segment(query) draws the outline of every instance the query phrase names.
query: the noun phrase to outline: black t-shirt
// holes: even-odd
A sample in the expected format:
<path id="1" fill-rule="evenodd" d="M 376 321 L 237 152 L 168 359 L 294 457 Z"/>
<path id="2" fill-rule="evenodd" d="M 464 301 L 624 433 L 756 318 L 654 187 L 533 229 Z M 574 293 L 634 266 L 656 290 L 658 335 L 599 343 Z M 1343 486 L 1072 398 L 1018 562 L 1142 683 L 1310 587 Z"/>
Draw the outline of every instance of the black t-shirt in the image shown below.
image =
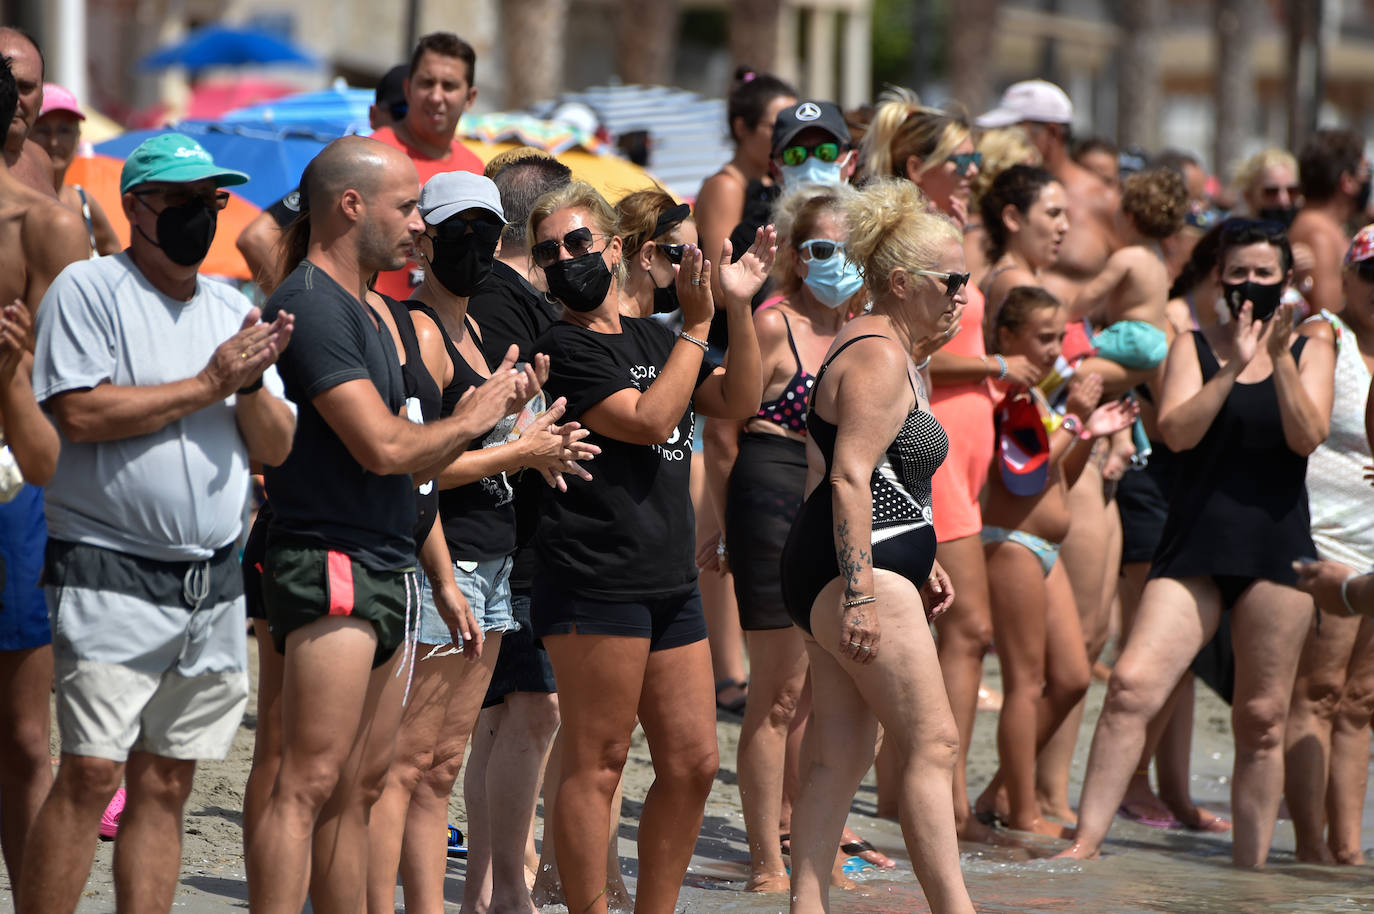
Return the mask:
<path id="1" fill-rule="evenodd" d="M 400 363 L 388 326 L 365 304 L 308 261 L 302 261 L 267 301 L 264 316 L 270 322 L 281 309 L 295 315 L 293 338 L 277 364 L 287 396 L 299 406 L 292 452 L 280 467 L 265 467 L 266 484 L 275 510 L 268 538 L 302 543 L 347 553 L 370 569 L 381 571 L 413 566 L 415 559 L 414 526 L 417 512 L 410 475 L 379 476 L 364 469 L 314 407 L 312 398 L 340 384 L 357 379 L 371 380 L 390 413 L 397 414 L 407 399 Z"/>
<path id="2" fill-rule="evenodd" d="M 516 270 L 497 260 L 492 271 L 468 302 L 468 313 L 481 327 L 480 347 L 491 371 L 498 367 L 512 343 L 518 346 L 521 360 L 531 362 L 537 341 L 556 320 L 558 307 L 552 304 Z M 541 475 L 533 470 L 508 478 L 515 492 L 516 537 L 519 547 L 515 554 L 510 579 L 511 589 L 516 592 L 527 592 L 532 589 L 536 563 L 533 550 L 527 547 L 537 523 L 545 485 Z"/>
<path id="3" fill-rule="evenodd" d="M 274 220 L 281 229 L 285 230 L 300 214 L 300 192 L 298 188 L 293 190 L 285 196 L 269 206 L 266 211 Z"/>
<path id="4" fill-rule="evenodd" d="M 481 328 L 481 348 L 490 370 L 496 370 L 513 342 L 519 347 L 521 361 L 531 361 L 536 340 L 543 335 L 558 317 L 558 308 L 547 301 L 542 294 L 514 269 L 497 260 L 492 271 L 469 300 L 468 312 Z"/>
<path id="5" fill-rule="evenodd" d="M 630 444 L 593 433 L 586 440 L 603 448 L 591 465 L 592 481 L 568 477 L 566 494 L 546 489 L 535 543 L 540 561 L 539 574 L 554 575 L 559 587 L 576 595 L 615 601 L 676 595 L 693 587 L 697 576 L 694 553 L 695 525 L 689 490 L 694 415 L 690 404 L 667 442 L 653 445 Z M 652 319 L 622 317 L 620 334 L 602 334 L 564 322 L 557 323 L 538 341 L 536 349 L 550 355 L 550 376 L 545 388 L 550 398 L 567 397 L 566 421 L 579 420 L 585 411 L 622 389 L 647 390 L 664 366 L 677 340 L 672 331 Z M 715 367 L 703 359 L 698 386 Z"/>

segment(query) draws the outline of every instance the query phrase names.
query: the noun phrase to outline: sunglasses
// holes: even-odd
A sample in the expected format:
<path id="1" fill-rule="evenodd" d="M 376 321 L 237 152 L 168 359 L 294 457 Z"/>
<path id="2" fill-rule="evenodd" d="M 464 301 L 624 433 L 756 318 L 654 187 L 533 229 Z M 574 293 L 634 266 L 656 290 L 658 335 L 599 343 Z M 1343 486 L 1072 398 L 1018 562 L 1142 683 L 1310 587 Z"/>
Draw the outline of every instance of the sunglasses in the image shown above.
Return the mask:
<path id="1" fill-rule="evenodd" d="M 1374 259 L 1368 259 L 1352 263 L 1351 267 L 1362 281 L 1367 283 L 1374 284 Z"/>
<path id="2" fill-rule="evenodd" d="M 967 153 L 963 153 L 950 156 L 947 160 L 954 164 L 956 174 L 961 178 L 967 176 L 971 168 L 981 168 L 983 160 L 982 152 L 977 151 Z"/>
<path id="3" fill-rule="evenodd" d="M 436 238 L 453 238 L 465 236 L 470 232 L 481 242 L 487 244 L 495 244 L 499 239 L 506 225 L 498 219 L 481 217 L 466 220 L 459 216 L 454 216 L 443 221 L 436 229 Z"/>
<path id="4" fill-rule="evenodd" d="M 811 146 L 797 145 L 784 148 L 781 153 L 781 160 L 784 166 L 797 166 L 802 164 L 810 155 L 825 163 L 834 163 L 844 151 L 841 144 L 833 141 L 828 141 Z"/>
<path id="5" fill-rule="evenodd" d="M 798 249 L 803 252 L 803 261 L 827 261 L 837 253 L 844 257 L 845 247 L 843 243 L 830 240 L 818 239 L 811 239 L 798 244 Z"/>
<path id="6" fill-rule="evenodd" d="M 1291 185 L 1289 186 L 1265 186 L 1261 188 L 1261 195 L 1266 198 L 1277 198 L 1281 192 L 1286 191 L 1290 198 L 1295 198 L 1301 195 L 1301 188 L 1297 185 Z"/>
<path id="7" fill-rule="evenodd" d="M 567 233 L 561 241 L 552 239 L 537 243 L 529 249 L 534 263 L 542 269 L 550 266 L 558 260 L 560 248 L 566 250 L 570 257 L 576 258 L 591 252 L 597 237 L 607 237 L 603 234 L 593 233 L 591 229 L 584 226 Z"/>
<path id="8" fill-rule="evenodd" d="M 656 243 L 656 250 L 662 253 L 671 264 L 680 265 L 687 247 L 686 243 Z"/>
<path id="9" fill-rule="evenodd" d="M 961 288 L 969 282 L 970 273 L 959 273 L 922 270 L 913 271 L 918 274 L 943 279 L 945 286 L 945 295 L 951 299 L 955 297 Z"/>
<path id="10" fill-rule="evenodd" d="M 208 210 L 221 211 L 227 207 L 230 199 L 229 192 L 222 190 L 209 194 L 194 192 L 186 188 L 169 188 L 165 189 L 148 189 L 131 191 L 139 199 L 150 196 L 159 196 L 164 200 L 166 207 L 176 208 L 186 206 L 194 202 L 201 202 Z"/>

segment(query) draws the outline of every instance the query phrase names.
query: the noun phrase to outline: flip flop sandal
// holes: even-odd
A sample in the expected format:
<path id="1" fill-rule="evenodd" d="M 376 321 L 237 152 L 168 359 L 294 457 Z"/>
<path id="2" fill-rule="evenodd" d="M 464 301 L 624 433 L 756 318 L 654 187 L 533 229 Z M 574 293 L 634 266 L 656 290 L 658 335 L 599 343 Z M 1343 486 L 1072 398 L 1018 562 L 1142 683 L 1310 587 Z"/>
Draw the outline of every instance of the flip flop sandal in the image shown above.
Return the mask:
<path id="1" fill-rule="evenodd" d="M 782 855 L 790 856 L 790 832 L 788 833 L 781 833 L 779 837 L 780 848 Z"/>
<path id="2" fill-rule="evenodd" d="M 457 828 L 453 826 L 448 826 L 448 833 L 447 856 L 451 858 L 455 858 L 466 859 L 468 853 L 463 833 Z"/>
<path id="3" fill-rule="evenodd" d="M 871 870 L 877 869 L 876 865 L 858 856 L 849 856 L 843 863 L 842 870 L 845 875 L 854 875 Z"/>
<path id="4" fill-rule="evenodd" d="M 862 857 L 863 854 L 870 853 L 878 854 L 879 852 L 868 840 L 860 838 L 859 840 L 844 843 L 840 845 L 840 850 L 852 858 L 858 858 L 864 860 L 872 866 L 881 868 L 879 864 Z"/>
<path id="5" fill-rule="evenodd" d="M 126 788 L 120 787 L 116 791 L 102 815 L 99 826 L 99 836 L 105 840 L 113 840 L 116 836 L 122 814 L 126 801 Z"/>
<path id="6" fill-rule="evenodd" d="M 747 691 L 748 683 L 742 680 L 728 678 L 715 682 L 716 700 L 716 706 L 718 710 L 738 716 L 743 714 L 747 700 L 747 695 L 742 695 L 732 702 L 723 702 L 719 697 L 721 692 L 727 689 L 736 688 Z"/>

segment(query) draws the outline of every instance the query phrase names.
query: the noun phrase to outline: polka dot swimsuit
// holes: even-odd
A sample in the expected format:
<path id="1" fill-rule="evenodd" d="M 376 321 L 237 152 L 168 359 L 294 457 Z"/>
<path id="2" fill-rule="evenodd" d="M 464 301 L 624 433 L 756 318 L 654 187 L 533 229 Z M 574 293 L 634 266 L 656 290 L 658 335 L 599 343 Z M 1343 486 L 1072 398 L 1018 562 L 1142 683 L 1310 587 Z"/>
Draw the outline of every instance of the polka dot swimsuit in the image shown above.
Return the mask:
<path id="1" fill-rule="evenodd" d="M 807 432 L 806 422 L 810 395 L 816 379 L 804 370 L 786 314 L 779 310 L 786 327 L 788 342 L 797 366 L 794 375 L 790 378 L 777 398 L 763 403 L 755 417 L 772 422 L 790 431 L 803 435 Z"/>

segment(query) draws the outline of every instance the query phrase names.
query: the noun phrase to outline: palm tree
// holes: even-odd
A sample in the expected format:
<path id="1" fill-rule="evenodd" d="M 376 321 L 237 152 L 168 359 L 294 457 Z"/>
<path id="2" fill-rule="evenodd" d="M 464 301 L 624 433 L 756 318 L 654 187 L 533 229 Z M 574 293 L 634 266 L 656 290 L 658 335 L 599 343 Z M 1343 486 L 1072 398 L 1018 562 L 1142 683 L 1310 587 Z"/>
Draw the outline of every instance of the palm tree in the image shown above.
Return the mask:
<path id="1" fill-rule="evenodd" d="M 621 79 L 627 83 L 662 85 L 672 82 L 678 34 L 678 0 L 620 0 L 616 31 L 616 55 L 617 71 Z"/>
<path id="2" fill-rule="evenodd" d="M 1119 49 L 1118 110 L 1118 144 L 1124 147 L 1133 145 L 1153 149 L 1157 146 L 1161 108 L 1161 74 L 1159 61 L 1163 28 L 1167 11 L 1167 0 L 1135 0 L 1121 5 L 1121 26 L 1124 39 Z"/>
<path id="3" fill-rule="evenodd" d="M 524 107 L 536 101 L 556 95 L 562 82 L 568 0 L 503 0 L 498 4 L 500 44 L 505 70 L 506 97 L 504 103 L 509 110 Z"/>
<path id="4" fill-rule="evenodd" d="M 951 96 L 974 114 L 984 111 L 989 105 L 993 88 L 991 76 L 995 68 L 988 65 L 993 55 L 997 20 L 1001 5 L 1000 0 L 964 0 L 955 7 L 958 15 L 948 15 L 947 22 L 949 39 Z"/>
<path id="5" fill-rule="evenodd" d="M 1251 56 L 1259 16 L 1264 11 L 1249 0 L 1214 0 L 1214 34 L 1216 66 L 1214 85 L 1214 103 L 1216 114 L 1216 130 L 1213 156 L 1214 170 L 1219 174 L 1225 174 L 1255 129 L 1256 93 Z"/>
<path id="6" fill-rule="evenodd" d="M 733 66 L 747 65 L 760 72 L 769 72 L 776 68 L 782 0 L 734 0 L 731 6 L 729 29 L 729 43 Z"/>

